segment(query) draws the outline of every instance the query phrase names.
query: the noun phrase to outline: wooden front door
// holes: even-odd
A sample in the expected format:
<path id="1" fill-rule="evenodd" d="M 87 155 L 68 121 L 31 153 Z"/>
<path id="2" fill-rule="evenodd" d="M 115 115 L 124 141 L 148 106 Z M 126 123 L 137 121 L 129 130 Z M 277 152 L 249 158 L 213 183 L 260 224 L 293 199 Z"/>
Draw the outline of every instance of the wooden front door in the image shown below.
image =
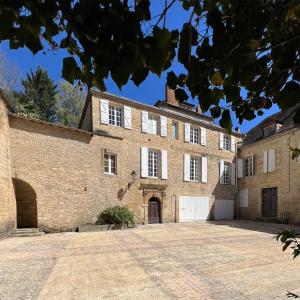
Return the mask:
<path id="1" fill-rule="evenodd" d="M 266 188 L 262 190 L 262 217 L 271 218 L 277 218 L 277 188 Z"/>
<path id="2" fill-rule="evenodd" d="M 160 203 L 158 199 L 156 198 L 151 198 L 148 203 L 148 223 L 150 224 L 159 223 L 161 222 L 160 217 Z"/>

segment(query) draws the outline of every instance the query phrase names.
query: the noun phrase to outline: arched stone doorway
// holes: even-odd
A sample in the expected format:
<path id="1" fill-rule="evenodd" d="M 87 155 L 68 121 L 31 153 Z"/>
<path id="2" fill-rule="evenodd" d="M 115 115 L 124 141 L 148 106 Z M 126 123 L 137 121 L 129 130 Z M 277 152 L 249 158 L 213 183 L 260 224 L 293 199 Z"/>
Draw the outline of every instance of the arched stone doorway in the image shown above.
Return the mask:
<path id="1" fill-rule="evenodd" d="M 161 204 L 159 198 L 155 197 L 151 197 L 148 202 L 148 224 L 162 223 L 161 222 Z"/>
<path id="2" fill-rule="evenodd" d="M 37 213 L 37 204 L 36 200 L 37 196 L 33 188 L 26 182 L 22 180 L 18 179 L 13 179 L 16 200 L 17 220 L 17 228 L 38 228 Z"/>

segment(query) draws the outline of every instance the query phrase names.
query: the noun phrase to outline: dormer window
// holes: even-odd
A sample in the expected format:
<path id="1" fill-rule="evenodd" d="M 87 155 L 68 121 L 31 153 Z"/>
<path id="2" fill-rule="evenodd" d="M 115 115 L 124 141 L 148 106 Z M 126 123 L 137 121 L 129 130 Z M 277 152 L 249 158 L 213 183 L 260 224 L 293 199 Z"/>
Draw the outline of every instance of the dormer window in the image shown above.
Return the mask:
<path id="1" fill-rule="evenodd" d="M 276 124 L 272 124 L 270 125 L 269 125 L 263 128 L 263 133 L 264 137 L 269 137 L 271 135 L 276 132 Z"/>

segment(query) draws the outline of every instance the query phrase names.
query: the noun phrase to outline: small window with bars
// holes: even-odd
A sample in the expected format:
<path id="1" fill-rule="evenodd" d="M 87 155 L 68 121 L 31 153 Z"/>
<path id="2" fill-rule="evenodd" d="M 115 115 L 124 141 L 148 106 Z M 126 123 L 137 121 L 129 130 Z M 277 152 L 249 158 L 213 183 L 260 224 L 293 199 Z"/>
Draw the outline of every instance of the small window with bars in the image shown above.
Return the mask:
<path id="1" fill-rule="evenodd" d="M 149 150 L 148 155 L 148 176 L 151 177 L 158 178 L 159 174 L 158 165 L 159 167 L 159 152 L 155 150 Z"/>
<path id="2" fill-rule="evenodd" d="M 191 126 L 190 129 L 190 142 L 193 143 L 198 144 L 199 142 L 199 132 L 198 128 Z"/>
<path id="3" fill-rule="evenodd" d="M 105 153 L 104 156 L 104 173 L 107 174 L 112 175 L 116 175 L 116 156 L 115 154 L 111 154 Z"/>
<path id="4" fill-rule="evenodd" d="M 200 181 L 200 158 L 198 157 L 191 157 L 190 160 L 190 181 Z"/>
<path id="5" fill-rule="evenodd" d="M 109 104 L 109 124 L 112 125 L 120 127 L 124 126 L 123 125 L 123 111 L 122 107 L 117 106 Z"/>

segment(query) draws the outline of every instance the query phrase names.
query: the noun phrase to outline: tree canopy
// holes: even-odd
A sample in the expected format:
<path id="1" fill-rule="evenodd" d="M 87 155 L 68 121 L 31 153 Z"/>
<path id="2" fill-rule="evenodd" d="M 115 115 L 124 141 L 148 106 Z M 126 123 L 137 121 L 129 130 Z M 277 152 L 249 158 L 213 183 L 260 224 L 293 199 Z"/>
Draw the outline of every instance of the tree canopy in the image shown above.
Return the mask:
<path id="1" fill-rule="evenodd" d="M 278 104 L 281 109 L 285 109 L 300 101 L 300 5 L 299 0 L 243 0 L 164 0 L 165 5 L 158 17 L 151 15 L 150 4 L 156 0 L 75 0 L 0 0 L 0 41 L 9 41 L 10 48 L 28 47 L 34 54 L 45 49 L 45 41 L 54 49 L 66 49 L 70 55 L 63 60 L 62 76 L 71 83 L 77 80 L 105 91 L 105 80 L 110 76 L 120 88 L 130 80 L 138 85 L 145 80 L 150 72 L 159 75 L 166 71 L 168 86 L 174 89 L 177 98 L 182 101 L 188 98 L 187 91 L 194 98 L 198 99 L 203 112 L 210 111 L 214 118 L 222 117 L 219 124 L 230 131 L 232 127 L 229 108 L 235 113 L 240 122 L 250 120 L 263 113 L 262 109 L 270 108 L 274 104 Z M 176 2 L 180 4 L 183 11 L 188 12 L 189 16 L 181 28 L 173 30 L 166 27 L 166 17 Z M 182 74 L 175 74 L 171 67 L 177 62 L 183 65 L 185 70 Z M 300 122 L 300 110 L 295 117 L 295 121 Z M 220 104 L 221 99 L 226 101 L 225 106 Z"/>

